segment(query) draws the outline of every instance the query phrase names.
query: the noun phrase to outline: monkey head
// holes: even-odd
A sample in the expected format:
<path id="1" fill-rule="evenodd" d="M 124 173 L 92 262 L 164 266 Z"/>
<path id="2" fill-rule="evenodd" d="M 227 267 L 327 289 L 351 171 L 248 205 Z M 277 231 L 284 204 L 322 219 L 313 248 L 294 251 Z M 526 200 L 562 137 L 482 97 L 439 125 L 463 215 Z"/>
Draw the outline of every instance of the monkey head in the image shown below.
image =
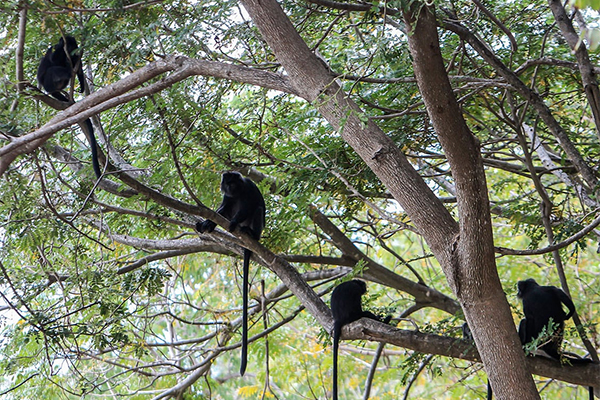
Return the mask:
<path id="1" fill-rule="evenodd" d="M 227 171 L 222 174 L 221 184 L 220 186 L 222 193 L 226 196 L 238 198 L 241 195 L 245 188 L 244 179 L 240 173 L 236 171 Z"/>
<path id="2" fill-rule="evenodd" d="M 518 287 L 517 298 L 522 299 L 524 295 L 534 288 L 539 286 L 539 284 L 533 278 L 529 278 L 527 279 L 522 281 L 518 281 L 517 285 Z"/>

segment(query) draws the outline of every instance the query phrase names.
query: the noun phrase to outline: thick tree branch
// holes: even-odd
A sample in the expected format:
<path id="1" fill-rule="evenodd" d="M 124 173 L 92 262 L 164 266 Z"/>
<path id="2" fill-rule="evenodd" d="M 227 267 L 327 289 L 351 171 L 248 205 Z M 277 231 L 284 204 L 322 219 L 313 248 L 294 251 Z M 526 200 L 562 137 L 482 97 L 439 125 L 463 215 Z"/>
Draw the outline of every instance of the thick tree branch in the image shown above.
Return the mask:
<path id="1" fill-rule="evenodd" d="M 446 276 L 463 308 L 466 319 L 473 333 L 474 339 L 497 397 L 501 399 L 539 399 L 535 385 L 524 365 L 524 355 L 514 327 L 511 311 L 503 291 L 495 265 L 493 239 L 485 173 L 477 139 L 471 133 L 464 120 L 448 79 L 439 45 L 434 9 L 427 7 L 414 7 L 415 14 L 409 11 L 405 12 L 405 22 L 410 28 L 409 43 L 415 74 L 424 103 L 448 160 L 455 183 L 461 234 L 452 250 L 459 259 L 458 266 L 441 264 Z"/>
<path id="2" fill-rule="evenodd" d="M 278 4 L 274 1 L 243 0 L 243 5 L 285 69 L 299 95 L 312 102 L 319 111 L 342 137 L 351 146 L 384 184 L 410 217 L 433 251 L 440 263 L 450 265 L 454 256 L 449 252 L 459 227 L 447 210 L 392 140 L 372 121 L 366 117 L 360 108 L 343 92 L 322 62 L 310 51 Z M 439 229 L 428 229 L 434 225 Z"/>
<path id="3" fill-rule="evenodd" d="M 237 229 L 234 233 L 236 237 L 241 238 L 241 244 L 262 259 L 261 263 L 265 265 L 279 277 L 300 300 L 314 317 L 318 320 L 320 324 L 328 328 L 332 326 L 331 311 L 300 276 L 297 270 L 290 265 L 287 261 L 271 252 L 259 243 Z M 140 182 L 124 171 L 116 174 L 122 181 L 142 194 L 147 196 L 160 205 L 192 215 L 198 215 L 211 220 L 222 226 L 229 226 L 229 222 L 219 214 L 207 208 L 188 204 L 169 196 L 164 195 Z M 233 237 L 229 235 L 235 241 Z"/>
<path id="4" fill-rule="evenodd" d="M 480 362 L 480 357 L 470 341 L 443 336 L 429 334 L 416 331 L 399 329 L 368 319 L 362 319 L 343 328 L 344 338 L 350 340 L 366 339 L 390 344 L 428 354 L 433 354 L 473 361 Z M 541 357 L 524 357 L 524 364 L 529 373 L 556 379 L 574 384 L 586 386 L 596 385 L 600 378 L 600 364 L 586 364 L 574 366 L 562 366 L 559 362 Z M 523 393 L 515 398 L 522 399 L 527 396 Z"/>
<path id="5" fill-rule="evenodd" d="M 287 79 L 278 74 L 230 64 L 192 59 L 180 56 L 168 56 L 161 60 L 151 63 L 119 81 L 100 90 L 73 105 L 53 118 L 40 129 L 15 139 L 0 149 L 0 177 L 5 172 L 12 161 L 18 156 L 32 151 L 39 147 L 56 132 L 114 107 L 151 94 L 156 93 L 182 80 L 195 75 L 209 76 L 217 78 L 230 79 L 284 92 L 295 94 Z M 155 77 L 170 71 L 173 72 L 158 82 L 136 90 L 132 90 Z"/>
<path id="6" fill-rule="evenodd" d="M 357 261 L 365 261 L 367 268 L 365 273 L 372 277 L 375 281 L 385 285 L 407 293 L 411 295 L 415 298 L 415 302 L 421 305 L 434 307 L 445 311 L 451 314 L 456 313 L 460 308 L 457 302 L 440 292 L 434 289 L 410 280 L 391 271 L 368 257 L 361 251 L 324 215 L 315 207 L 311 206 L 310 211 L 312 220 L 330 237 L 333 242 L 342 252 L 346 256 L 351 257 Z"/>

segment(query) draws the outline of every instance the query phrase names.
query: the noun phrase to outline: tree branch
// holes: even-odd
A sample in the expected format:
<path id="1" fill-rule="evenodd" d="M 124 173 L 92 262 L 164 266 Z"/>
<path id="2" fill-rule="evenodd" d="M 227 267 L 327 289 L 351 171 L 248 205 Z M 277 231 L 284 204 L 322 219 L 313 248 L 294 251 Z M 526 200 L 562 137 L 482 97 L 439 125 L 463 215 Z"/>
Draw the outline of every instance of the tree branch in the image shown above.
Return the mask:
<path id="1" fill-rule="evenodd" d="M 271 72 L 217 62 L 192 59 L 180 56 L 168 56 L 163 59 L 154 62 L 134 72 L 120 81 L 101 89 L 73 105 L 53 118 L 40 129 L 15 139 L 0 149 L 0 177 L 5 172 L 14 159 L 20 155 L 33 151 L 40 146 L 56 132 L 119 105 L 163 90 L 182 80 L 195 75 L 201 75 L 234 80 L 288 93 L 297 94 L 286 78 Z M 166 72 L 173 73 L 157 82 L 136 90 L 132 89 Z"/>

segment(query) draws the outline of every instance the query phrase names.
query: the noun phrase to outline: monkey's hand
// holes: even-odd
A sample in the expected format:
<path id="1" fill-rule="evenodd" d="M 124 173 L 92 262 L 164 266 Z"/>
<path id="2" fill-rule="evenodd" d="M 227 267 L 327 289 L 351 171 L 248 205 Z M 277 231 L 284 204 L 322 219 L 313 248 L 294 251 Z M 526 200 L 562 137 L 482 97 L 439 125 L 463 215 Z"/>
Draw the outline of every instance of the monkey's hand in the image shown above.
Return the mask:
<path id="1" fill-rule="evenodd" d="M 234 232 L 236 228 L 238 225 L 238 221 L 237 221 L 234 219 L 233 218 L 230 222 L 229 228 L 229 232 Z"/>
<path id="2" fill-rule="evenodd" d="M 212 221 L 208 220 L 201 221 L 203 222 L 198 221 L 196 224 L 196 230 L 201 233 L 209 233 L 213 231 L 215 229 L 216 225 L 217 224 Z"/>

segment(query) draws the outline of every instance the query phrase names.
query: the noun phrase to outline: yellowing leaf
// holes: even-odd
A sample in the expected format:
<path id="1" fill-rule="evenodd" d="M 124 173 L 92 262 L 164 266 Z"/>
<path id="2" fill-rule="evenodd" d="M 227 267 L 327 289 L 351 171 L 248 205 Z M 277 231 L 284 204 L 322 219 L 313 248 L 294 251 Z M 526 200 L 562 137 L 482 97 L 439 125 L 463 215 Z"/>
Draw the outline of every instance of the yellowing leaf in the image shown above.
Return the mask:
<path id="1" fill-rule="evenodd" d="M 247 398 L 254 395 L 258 393 L 260 389 L 259 386 L 254 385 L 252 386 L 248 386 L 240 387 L 237 392 L 238 395 L 242 397 Z"/>

